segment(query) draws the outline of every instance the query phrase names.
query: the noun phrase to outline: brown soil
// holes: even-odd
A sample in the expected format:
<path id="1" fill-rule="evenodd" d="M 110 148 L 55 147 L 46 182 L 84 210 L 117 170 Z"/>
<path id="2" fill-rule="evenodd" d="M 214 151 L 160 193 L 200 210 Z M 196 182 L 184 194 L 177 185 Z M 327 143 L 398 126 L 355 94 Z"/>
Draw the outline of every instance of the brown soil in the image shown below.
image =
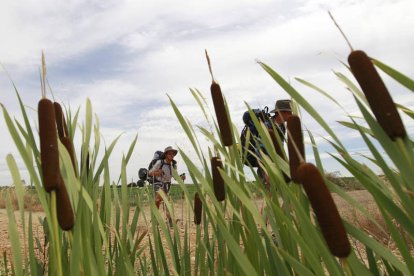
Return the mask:
<path id="1" fill-rule="evenodd" d="M 387 245 L 390 237 L 374 224 L 367 219 L 337 195 L 333 195 L 334 199 L 343 218 L 352 222 L 360 228 L 365 230 L 378 240 Z M 180 236 L 183 237 L 185 232 L 185 224 L 190 225 L 189 234 L 191 247 L 195 244 L 196 227 L 194 225 L 192 215 L 188 215 L 189 213 L 182 201 L 179 200 L 174 203 L 175 216 Z M 378 212 L 376 205 L 368 191 L 350 191 L 349 193 L 352 197 L 364 206 L 373 217 L 381 226 L 385 226 Z M 11 247 L 9 239 L 8 218 L 6 209 L 0 209 L 0 255 L 4 252 L 9 256 L 9 260 L 11 260 Z M 150 235 L 146 235 L 147 229 L 151 232 L 150 226 L 149 207 L 145 211 L 146 221 L 141 216 L 139 223 L 137 235 L 144 235 L 143 244 L 150 238 L 154 241 Z M 42 231 L 42 227 L 39 221 L 44 215 L 42 212 L 33 212 L 33 233 L 43 244 Z M 19 228 L 21 229 L 20 215 L 19 211 L 15 211 L 15 215 Z M 359 243 L 354 242 L 354 246 L 358 250 L 364 251 Z M 130 218 L 133 217 L 134 208 L 131 208 Z M 165 240 L 163 240 L 164 248 L 169 248 Z M 27 245 L 22 244 L 23 253 Z M 26 212 L 26 220 L 28 220 L 28 212 Z M 169 259 L 169 251 L 165 250 Z M 258 202 L 259 207 L 262 202 Z"/>

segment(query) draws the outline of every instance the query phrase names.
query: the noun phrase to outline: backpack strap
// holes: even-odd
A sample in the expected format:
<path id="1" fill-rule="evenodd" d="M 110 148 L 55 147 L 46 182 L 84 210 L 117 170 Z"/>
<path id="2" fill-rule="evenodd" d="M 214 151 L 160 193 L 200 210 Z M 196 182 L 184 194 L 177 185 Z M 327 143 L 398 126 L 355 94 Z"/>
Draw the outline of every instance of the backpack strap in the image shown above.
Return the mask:
<path id="1" fill-rule="evenodd" d="M 163 160 L 163 159 L 153 159 L 150 163 L 148 168 L 148 172 L 153 169 L 157 162 L 159 160 L 161 161 L 161 164 L 160 169 L 162 169 L 164 161 Z M 149 178 L 148 178 L 150 183 L 152 184 L 156 182 L 155 177 L 156 176 L 149 176 Z"/>
<path id="2" fill-rule="evenodd" d="M 160 168 L 161 168 L 165 165 L 169 165 L 168 166 L 170 170 L 170 174 L 171 176 L 173 175 L 172 172 L 172 168 L 176 169 L 177 160 L 176 162 L 176 160 L 172 160 L 171 164 L 169 164 L 165 163 L 164 159 L 161 159 L 161 164 Z"/>

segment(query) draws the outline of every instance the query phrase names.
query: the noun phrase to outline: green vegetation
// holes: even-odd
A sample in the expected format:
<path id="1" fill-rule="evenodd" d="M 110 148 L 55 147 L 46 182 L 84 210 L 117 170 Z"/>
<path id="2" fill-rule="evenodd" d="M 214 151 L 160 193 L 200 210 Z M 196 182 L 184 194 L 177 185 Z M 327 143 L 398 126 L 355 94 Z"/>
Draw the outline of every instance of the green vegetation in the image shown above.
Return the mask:
<path id="1" fill-rule="evenodd" d="M 144 203 L 149 203 L 150 194 L 153 193 L 151 184 L 145 187 L 128 187 L 127 192 L 129 206 L 136 206 L 139 199 Z M 351 191 L 365 189 L 354 177 L 341 177 L 328 173 L 325 177 L 334 184 L 338 186 L 345 191 Z M 38 210 L 36 211 L 43 210 L 40 202 L 37 196 L 36 188 L 28 186 L 25 190 L 25 209 Z M 168 195 L 169 199 L 174 202 L 184 199 L 184 193 L 181 187 L 177 184 L 173 184 Z M 0 208 L 6 208 L 6 205 L 3 199 L 5 193 L 9 193 L 11 188 L 13 190 L 13 194 L 15 194 L 13 187 L 2 186 L 4 187 L 0 187 Z M 262 198 L 261 192 L 255 184 L 255 181 L 245 183 L 251 187 L 254 198 Z M 197 190 L 195 184 L 185 184 L 190 198 L 193 198 Z M 15 198 L 12 203 L 18 210 L 17 201 Z M 101 186 L 98 190 L 99 195 L 105 191 Z M 112 193 L 112 197 L 113 199 L 116 193 Z M 117 186 L 119 190 L 123 186 Z"/>
<path id="2" fill-rule="evenodd" d="M 111 180 L 119 177 L 111 175 L 109 159 L 118 139 L 101 149 L 99 121 L 92 116 L 92 102 L 86 101 L 84 122 L 78 122 L 79 108 L 75 113 L 70 109 L 66 110 L 68 136 L 72 141 L 79 130 L 81 135 L 80 156 L 74 156 L 74 162 L 65 146 L 58 142 L 60 171 L 76 219 L 72 229 L 64 231 L 57 225 L 61 213 L 53 192 L 48 193 L 44 190 L 40 160 L 35 128 L 28 120 L 24 102 L 16 91 L 22 114 L 23 122 L 13 118 L 2 105 L 4 119 L 29 174 L 45 216 L 41 223 L 44 241 L 33 235 L 33 212 L 24 213 L 23 205 L 26 192 L 21 183 L 21 178 L 13 156 L 7 155 L 7 162 L 15 184 L 16 202 L 20 208 L 16 218 L 9 193 L 5 191 L 12 256 L 4 255 L 2 273 L 19 275 L 231 275 L 414 275 L 413 245 L 414 235 L 413 197 L 414 191 L 414 155 L 412 139 L 406 136 L 389 137 L 372 114 L 364 94 L 343 74 L 335 72 L 340 81 L 348 86 L 365 120 L 355 121 L 353 117 L 343 124 L 360 135 L 373 155 L 366 157 L 382 169 L 385 177 L 379 177 L 366 166 L 353 158 L 326 122 L 296 89 L 266 64 L 261 64 L 262 68 L 290 95 L 297 105 L 312 116 L 330 136 L 330 142 L 340 157 L 334 157 L 351 173 L 353 178 L 372 195 L 385 223 L 385 227 L 369 214 L 364 206 L 358 203 L 345 192 L 341 184 L 335 185 L 336 178 L 325 177 L 324 181 L 331 192 L 336 193 L 359 211 L 383 233 L 389 234 L 392 248 L 375 239 L 364 230 L 347 221 L 343 221 L 348 236 L 353 247 L 349 255 L 338 258 L 333 255 L 320 226 L 321 218 L 317 217 L 301 184 L 286 183 L 282 173 L 289 175 L 289 164 L 278 156 L 266 128 L 258 122 L 255 123 L 262 135 L 265 148 L 269 155 L 263 158 L 263 166 L 270 179 L 270 192 L 265 189 L 257 176 L 253 182 L 247 180 L 239 150 L 235 142 L 224 147 L 216 122 L 210 129 L 199 127 L 203 138 L 210 142 L 210 148 L 200 148 L 199 135 L 171 98 L 171 105 L 197 156 L 189 158 L 186 148 L 179 151 L 190 173 L 192 185 L 186 185 L 175 175 L 178 185 L 173 187 L 171 198 L 184 197 L 185 211 L 192 215 L 193 196 L 196 191 L 202 204 L 201 224 L 196 226 L 189 219 L 169 228 L 161 211 L 155 207 L 152 192 L 145 193 L 145 189 L 128 189 L 126 168 L 137 141 L 136 137 L 123 158 L 119 189 Z M 219 171 L 225 183 L 226 199 L 218 202 L 215 195 L 210 165 L 211 157 L 218 157 L 224 166 Z M 378 67 L 408 89 L 414 92 L 414 81 L 378 61 L 373 61 Z M 208 122 L 216 121 L 206 111 L 206 104 L 200 92 L 192 90 L 192 94 Z M 316 166 L 320 172 L 324 172 L 317 145 L 309 129 Z M 297 80 L 325 95 L 336 105 L 341 106 L 323 90 L 305 81 Z M 166 197 L 166 207 L 174 215 L 174 206 Z M 409 109 L 398 105 L 402 111 L 411 116 L 413 112 Z M 383 160 L 385 154 L 392 160 L 393 167 Z M 259 206 L 255 200 L 259 195 L 264 205 Z M 233 133 L 234 137 L 227 139 L 239 142 L 237 133 Z M 16 219 L 23 223 L 20 229 Z M 350 184 L 341 179 L 346 187 Z M 102 149 L 104 155 L 97 155 Z"/>
<path id="3" fill-rule="evenodd" d="M 360 182 L 359 183 L 355 177 L 339 177 L 332 173 L 327 173 L 325 176 L 327 180 L 331 181 L 334 184 L 338 186 L 345 191 L 349 191 L 360 190 L 364 189 L 364 187 Z"/>

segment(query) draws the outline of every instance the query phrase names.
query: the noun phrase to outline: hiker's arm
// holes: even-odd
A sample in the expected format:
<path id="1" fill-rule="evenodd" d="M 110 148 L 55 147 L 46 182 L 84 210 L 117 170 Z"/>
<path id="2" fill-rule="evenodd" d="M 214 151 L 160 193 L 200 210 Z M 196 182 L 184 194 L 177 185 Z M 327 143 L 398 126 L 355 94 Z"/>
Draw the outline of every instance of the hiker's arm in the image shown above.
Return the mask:
<path id="1" fill-rule="evenodd" d="M 157 161 L 154 165 L 150 171 L 149 169 L 148 175 L 151 176 L 159 176 L 163 174 L 163 172 L 161 168 L 161 161 Z"/>
<path id="2" fill-rule="evenodd" d="M 152 170 L 147 174 L 150 176 L 161 176 L 163 174 L 163 170 L 162 169 L 158 169 L 156 170 Z"/>

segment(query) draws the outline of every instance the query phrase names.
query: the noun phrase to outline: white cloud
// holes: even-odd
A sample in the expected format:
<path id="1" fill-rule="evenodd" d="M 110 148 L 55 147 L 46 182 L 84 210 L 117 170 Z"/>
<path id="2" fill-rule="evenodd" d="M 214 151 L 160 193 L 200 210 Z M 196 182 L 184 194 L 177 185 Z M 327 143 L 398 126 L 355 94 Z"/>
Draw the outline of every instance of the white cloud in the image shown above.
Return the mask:
<path id="1" fill-rule="evenodd" d="M 107 141 L 124 131 L 113 159 L 119 161 L 135 134 L 139 135 L 136 153 L 128 171 L 135 176 L 137 167 L 148 164 L 154 150 L 169 145 L 178 145 L 191 152 L 190 146 L 173 113 L 166 94 L 170 95 L 185 116 L 195 125 L 208 126 L 189 91 L 190 87 L 197 88 L 204 94 L 213 114 L 209 89 L 211 81 L 203 51 L 209 50 L 215 77 L 219 82 L 226 97 L 234 123 L 241 129 L 242 125 L 241 115 L 245 109 L 244 100 L 254 107 L 273 106 L 275 99 L 289 97 L 254 60 L 259 59 L 273 68 L 292 83 L 343 140 L 353 141 L 358 135 L 338 126 L 337 120 L 347 120 L 343 112 L 321 95 L 297 83 L 293 78 L 298 76 L 315 84 L 327 91 L 351 114 L 356 113 L 356 105 L 350 95 L 330 70 L 341 71 L 350 76 L 338 60 L 345 61 L 349 51 L 348 46 L 328 16 L 327 9 L 331 11 L 355 48 L 363 49 L 370 55 L 413 77 L 411 70 L 414 55 L 411 50 L 414 40 L 412 14 L 414 10 L 414 2 L 409 0 L 391 1 L 336 1 L 234 1 L 175 2 L 165 1 L 81 1 L 59 2 L 45 1 L 25 1 L 25 6 L 14 1 L 0 4 L 0 35 L 4 38 L 0 46 L 0 62 L 6 66 L 27 105 L 35 107 L 39 97 L 38 72 L 41 50 L 45 50 L 49 72 L 49 78 L 55 97 L 74 108 L 84 104 L 86 97 L 90 98 L 101 123 L 103 135 Z M 0 100 L 15 117 L 18 112 L 17 101 L 12 88 L 5 77 L 0 77 Z M 384 77 L 396 101 L 410 107 L 414 105 L 410 95 L 388 78 Z M 303 114 L 303 124 L 314 133 L 317 140 L 324 147 L 326 132 L 307 115 Z M 29 112 L 32 122 L 36 119 L 34 112 Z M 412 129 L 411 120 L 407 127 Z"/>

